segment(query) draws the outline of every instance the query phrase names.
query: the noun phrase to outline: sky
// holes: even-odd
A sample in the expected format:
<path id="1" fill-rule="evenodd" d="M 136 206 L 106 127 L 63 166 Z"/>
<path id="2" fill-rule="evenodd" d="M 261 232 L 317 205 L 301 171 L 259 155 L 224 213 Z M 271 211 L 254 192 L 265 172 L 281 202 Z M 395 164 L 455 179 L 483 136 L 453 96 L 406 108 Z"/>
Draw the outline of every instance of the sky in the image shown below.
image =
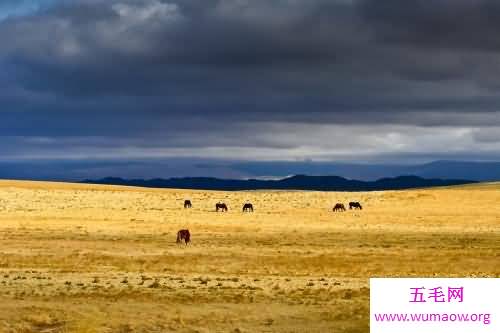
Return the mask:
<path id="1" fill-rule="evenodd" d="M 243 177 L 248 176 L 230 167 L 231 163 L 276 161 L 321 163 L 330 162 L 408 164 L 437 160 L 500 161 L 500 3 L 496 0 L 273 0 L 1 0 L 0 8 L 0 176 L 16 176 L 16 171 L 26 167 L 28 177 L 72 178 L 118 176 L 142 178 L 201 175 L 225 177 Z"/>

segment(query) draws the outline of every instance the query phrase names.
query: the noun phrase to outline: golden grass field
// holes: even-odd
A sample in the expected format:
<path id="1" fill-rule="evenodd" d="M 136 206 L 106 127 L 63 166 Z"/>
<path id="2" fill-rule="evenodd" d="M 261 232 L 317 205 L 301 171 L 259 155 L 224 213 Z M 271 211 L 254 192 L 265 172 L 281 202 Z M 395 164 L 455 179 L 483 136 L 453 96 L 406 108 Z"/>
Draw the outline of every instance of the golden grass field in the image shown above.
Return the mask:
<path id="1" fill-rule="evenodd" d="M 359 193 L 289 192 L 221 192 L 149 189 L 56 183 L 0 181 L 0 332 L 323 332 L 369 332 L 369 277 L 500 277 L 500 183 L 440 189 Z M 330 210 L 336 202 L 354 201 L 363 203 L 365 210 L 334 213 Z M 187 227 L 192 233 L 192 245 L 176 245 L 176 231 Z M 255 214 L 243 214 L 240 209 L 247 199 L 255 205 Z M 227 202 L 229 213 L 214 213 L 214 204 L 219 201 Z M 183 200 L 192 199 L 193 209 L 182 209 Z"/>

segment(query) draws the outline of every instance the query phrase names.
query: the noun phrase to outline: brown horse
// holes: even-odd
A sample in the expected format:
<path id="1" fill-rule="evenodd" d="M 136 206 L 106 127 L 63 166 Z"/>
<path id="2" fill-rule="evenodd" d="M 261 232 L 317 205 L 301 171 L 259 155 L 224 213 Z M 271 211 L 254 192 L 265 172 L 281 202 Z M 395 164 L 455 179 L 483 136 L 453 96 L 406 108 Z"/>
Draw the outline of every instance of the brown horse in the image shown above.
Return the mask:
<path id="1" fill-rule="evenodd" d="M 253 206 L 251 203 L 245 203 L 243 206 L 243 212 L 252 212 L 254 211 Z"/>
<path id="2" fill-rule="evenodd" d="M 345 204 L 338 203 L 334 206 L 333 210 L 334 212 L 341 211 L 346 211 L 346 209 L 344 205 Z"/>
<path id="3" fill-rule="evenodd" d="M 222 212 L 227 212 L 228 210 L 228 208 L 226 204 L 224 203 L 217 203 L 216 206 L 216 212 L 219 212 L 220 209 Z"/>
<path id="4" fill-rule="evenodd" d="M 184 208 L 191 208 L 192 206 L 192 204 L 190 200 L 185 200 L 184 203 Z"/>
<path id="5" fill-rule="evenodd" d="M 179 230 L 177 234 L 177 238 L 176 242 L 179 243 L 181 243 L 183 239 L 184 240 L 186 245 L 190 242 L 190 235 L 191 237 L 189 230 L 185 229 L 181 229 L 183 230 Z"/>
<path id="6" fill-rule="evenodd" d="M 349 205 L 349 209 L 358 209 L 362 210 L 362 207 L 360 203 L 358 202 L 350 202 Z"/>

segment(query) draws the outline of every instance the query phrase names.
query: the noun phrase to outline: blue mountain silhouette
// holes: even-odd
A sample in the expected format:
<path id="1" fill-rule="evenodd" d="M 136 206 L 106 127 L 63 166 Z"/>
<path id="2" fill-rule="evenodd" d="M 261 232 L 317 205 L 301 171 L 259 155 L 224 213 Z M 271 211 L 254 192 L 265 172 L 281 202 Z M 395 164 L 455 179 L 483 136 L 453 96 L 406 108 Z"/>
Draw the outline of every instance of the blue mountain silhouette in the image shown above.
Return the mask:
<path id="1" fill-rule="evenodd" d="M 415 176 L 402 176 L 391 178 L 384 178 L 374 181 L 363 181 L 347 179 L 342 177 L 334 176 L 315 176 L 298 175 L 277 180 L 260 180 L 256 179 L 242 180 L 229 179 L 207 178 L 202 177 L 190 178 L 150 179 L 151 180 L 137 179 L 130 180 L 110 177 L 97 180 L 85 180 L 84 183 L 163 188 L 214 190 L 234 191 L 241 190 L 260 190 L 264 189 L 273 190 L 306 190 L 329 191 L 362 191 L 393 190 L 458 185 L 473 183 L 476 181 L 453 179 L 427 179 Z"/>

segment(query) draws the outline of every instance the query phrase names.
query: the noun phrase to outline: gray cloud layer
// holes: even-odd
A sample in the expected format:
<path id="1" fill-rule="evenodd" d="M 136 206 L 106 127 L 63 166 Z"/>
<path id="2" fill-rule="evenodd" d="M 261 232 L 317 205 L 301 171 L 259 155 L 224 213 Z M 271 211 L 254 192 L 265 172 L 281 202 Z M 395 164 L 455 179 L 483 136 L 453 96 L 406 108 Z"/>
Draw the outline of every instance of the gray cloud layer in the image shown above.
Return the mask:
<path id="1" fill-rule="evenodd" d="M 353 159 L 380 154 L 426 154 L 430 156 L 455 154 L 496 158 L 500 151 L 500 138 L 496 134 L 500 126 L 500 98 L 497 93 L 500 82 L 500 5 L 494 0 L 440 0 L 434 1 L 360 0 L 74 0 L 56 2 L 50 7 L 30 14 L 0 21 L 0 106 L 0 132 L 5 138 L 1 145 L 7 153 L 3 158 L 74 156 L 93 159 L 103 155 L 145 157 L 192 156 L 252 159 L 348 158 Z"/>

